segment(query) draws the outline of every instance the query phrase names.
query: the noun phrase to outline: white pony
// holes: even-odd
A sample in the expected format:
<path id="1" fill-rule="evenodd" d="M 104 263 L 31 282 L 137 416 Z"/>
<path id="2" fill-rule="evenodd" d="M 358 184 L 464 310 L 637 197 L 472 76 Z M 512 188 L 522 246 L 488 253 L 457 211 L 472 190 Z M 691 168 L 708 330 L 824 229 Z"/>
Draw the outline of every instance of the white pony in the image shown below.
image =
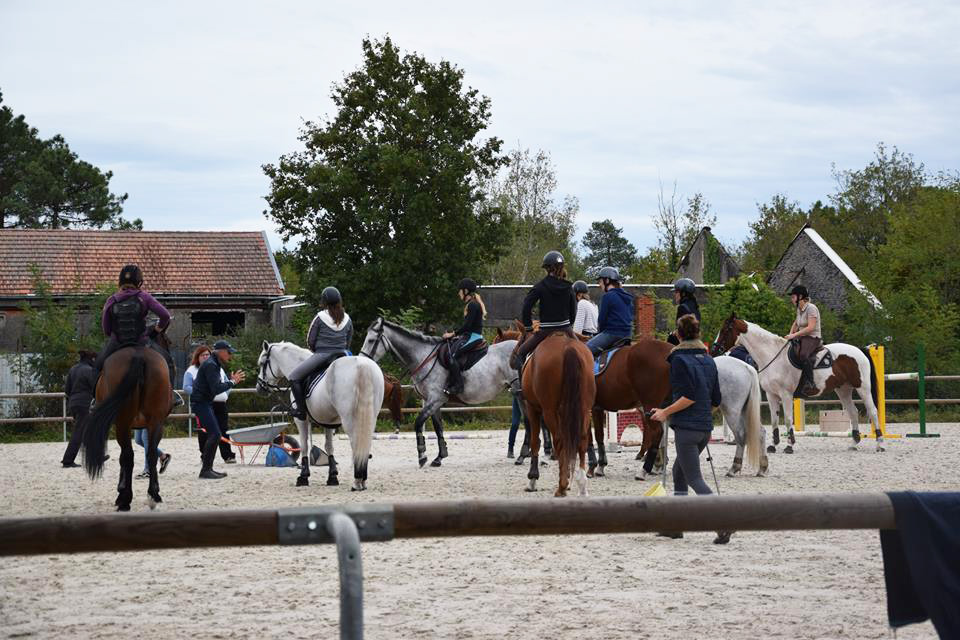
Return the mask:
<path id="1" fill-rule="evenodd" d="M 367 468 L 377 419 L 384 395 L 383 372 L 373 360 L 352 356 L 346 356 L 333 361 L 320 381 L 307 390 L 306 403 L 308 420 L 295 419 L 299 432 L 301 447 L 301 471 L 295 486 L 308 486 L 310 473 L 309 464 L 311 445 L 311 421 L 324 426 L 326 438 L 325 449 L 329 457 L 328 485 L 339 485 L 338 474 L 333 448 L 333 438 L 337 425 L 341 425 L 351 444 L 354 466 L 354 478 L 353 491 L 366 490 Z M 302 362 L 312 355 L 310 351 L 288 342 L 270 343 L 264 341 L 258 364 L 257 390 L 263 392 L 282 391 L 278 384 Z"/>
<path id="2" fill-rule="evenodd" d="M 741 472 L 745 448 L 748 458 L 748 464 L 757 470 L 756 476 L 765 476 L 770 465 L 764 448 L 765 434 L 761 420 L 761 393 L 758 375 L 754 368 L 741 360 L 728 356 L 720 356 L 713 359 L 718 372 L 718 380 L 722 397 L 721 410 L 727 424 L 732 430 L 737 447 L 732 465 L 726 475 L 731 478 Z"/>
<path id="3" fill-rule="evenodd" d="M 724 322 L 717 340 L 718 345 L 727 350 L 736 343 L 743 345 L 758 364 L 760 383 L 769 400 L 774 434 L 774 444 L 767 448 L 772 452 L 778 442 L 778 409 L 782 408 L 788 441 L 784 453 L 792 453 L 796 442 L 793 429 L 793 395 L 802 372 L 791 364 L 787 356 L 787 341 L 757 325 L 732 316 Z M 816 398 L 835 390 L 850 418 L 853 443 L 851 449 L 856 449 L 861 439 L 858 411 L 853 401 L 854 389 L 864 403 L 868 420 L 877 427 L 876 452 L 885 451 L 873 394 L 876 388 L 876 372 L 869 357 L 858 347 L 842 343 L 832 343 L 824 346 L 833 356 L 833 366 L 828 369 L 814 369 L 814 383 L 820 391 Z"/>

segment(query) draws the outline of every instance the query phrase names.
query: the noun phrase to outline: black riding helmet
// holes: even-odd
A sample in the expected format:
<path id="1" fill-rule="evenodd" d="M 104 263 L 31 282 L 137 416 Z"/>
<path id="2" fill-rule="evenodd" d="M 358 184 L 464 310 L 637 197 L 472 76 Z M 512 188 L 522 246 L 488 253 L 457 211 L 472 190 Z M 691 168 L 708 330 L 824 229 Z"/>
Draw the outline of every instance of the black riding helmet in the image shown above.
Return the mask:
<path id="1" fill-rule="evenodd" d="M 342 302 L 341 294 L 337 288 L 330 286 L 324 289 L 321 294 L 321 302 L 327 306 L 332 306 Z"/>
<path id="2" fill-rule="evenodd" d="M 468 294 L 476 292 L 479 287 L 477 283 L 473 279 L 467 278 L 463 278 L 460 282 L 458 286 L 458 290 L 465 290 Z"/>
<path id="3" fill-rule="evenodd" d="M 597 277 L 598 280 L 604 278 L 613 281 L 617 282 L 621 282 L 621 277 L 618 271 L 615 267 L 609 266 L 604 267 L 598 272 Z"/>
<path id="4" fill-rule="evenodd" d="M 579 281 L 574 282 L 572 287 L 575 294 L 584 294 L 588 293 L 588 287 L 587 283 L 581 280 L 577 280 Z"/>
<path id="5" fill-rule="evenodd" d="M 696 286 L 693 280 L 689 278 L 679 278 L 674 284 L 674 290 L 679 292 L 682 294 L 686 293 L 691 295 L 695 294 Z"/>
<path id="6" fill-rule="evenodd" d="M 797 295 L 799 299 L 809 300 L 809 295 L 808 291 L 806 287 L 802 285 L 796 285 L 790 291 L 789 295 Z"/>
<path id="7" fill-rule="evenodd" d="M 142 270 L 136 264 L 128 264 L 123 267 L 119 275 L 119 286 L 132 285 L 139 288 L 143 282 Z"/>
<path id="8" fill-rule="evenodd" d="M 564 263 L 564 259 L 562 255 L 559 251 L 551 250 L 543 257 L 542 268 L 550 268 Z"/>

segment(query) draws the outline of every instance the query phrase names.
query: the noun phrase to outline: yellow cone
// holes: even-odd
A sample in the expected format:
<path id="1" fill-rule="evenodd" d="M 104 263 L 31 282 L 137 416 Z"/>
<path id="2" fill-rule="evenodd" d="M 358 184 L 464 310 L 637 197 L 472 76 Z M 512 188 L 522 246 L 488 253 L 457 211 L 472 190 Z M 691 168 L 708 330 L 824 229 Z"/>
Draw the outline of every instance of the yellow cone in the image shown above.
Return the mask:
<path id="1" fill-rule="evenodd" d="M 662 483 L 659 481 L 643 494 L 646 497 L 658 497 L 667 495 L 664 487 Z"/>

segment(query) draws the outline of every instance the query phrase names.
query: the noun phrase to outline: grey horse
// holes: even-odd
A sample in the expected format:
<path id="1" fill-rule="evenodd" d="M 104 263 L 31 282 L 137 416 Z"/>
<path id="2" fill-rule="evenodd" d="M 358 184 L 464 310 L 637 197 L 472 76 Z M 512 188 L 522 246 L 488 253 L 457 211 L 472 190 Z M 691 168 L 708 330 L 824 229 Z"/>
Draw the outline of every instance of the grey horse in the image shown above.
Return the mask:
<path id="1" fill-rule="evenodd" d="M 426 443 L 423 431 L 423 423 L 430 417 L 433 421 L 438 441 L 439 453 L 430 465 L 441 466 L 441 461 L 448 455 L 446 442 L 444 438 L 440 410 L 450 399 L 443 391 L 447 378 L 447 370 L 437 363 L 436 354 L 443 340 L 439 337 L 429 336 L 388 321 L 381 317 L 376 319 L 369 327 L 360 354 L 378 361 L 389 351 L 410 373 L 413 385 L 423 400 L 423 407 L 415 422 L 415 430 L 419 463 L 421 467 L 427 462 Z M 491 345 L 486 355 L 463 374 L 464 390 L 455 398 L 464 404 L 473 405 L 488 402 L 505 389 L 517 378 L 517 372 L 509 366 L 510 355 L 516 345 L 515 339 Z"/>

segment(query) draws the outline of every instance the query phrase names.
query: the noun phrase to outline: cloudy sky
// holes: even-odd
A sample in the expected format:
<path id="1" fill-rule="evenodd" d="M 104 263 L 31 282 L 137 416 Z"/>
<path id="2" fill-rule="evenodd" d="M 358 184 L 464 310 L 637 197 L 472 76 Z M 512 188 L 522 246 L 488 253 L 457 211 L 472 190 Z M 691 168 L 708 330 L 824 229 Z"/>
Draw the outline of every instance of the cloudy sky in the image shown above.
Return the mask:
<path id="1" fill-rule="evenodd" d="M 782 191 L 804 205 L 833 193 L 831 162 L 842 168 L 865 167 L 879 141 L 898 146 L 932 169 L 960 169 L 960 3 L 952 2 L 487 2 L 483 3 L 411 2 L 322 3 L 318 2 L 42 2 L 0 1 L 0 88 L 5 102 L 46 136 L 61 132 L 80 157 L 114 173 L 113 190 L 130 194 L 124 214 L 142 218 L 146 229 L 267 230 L 276 243 L 278 235 L 262 214 L 268 183 L 260 167 L 297 148 L 301 122 L 331 113 L 330 86 L 359 65 L 362 37 L 390 35 L 401 48 L 455 63 L 466 71 L 466 82 L 493 100 L 492 133 L 513 146 L 548 150 L 557 166 L 560 192 L 580 198 L 582 231 L 594 220 L 611 218 L 639 248 L 656 243 L 651 221 L 661 183 L 686 195 L 702 192 L 718 216 L 717 232 L 723 241 L 742 241 L 757 204 Z"/>

